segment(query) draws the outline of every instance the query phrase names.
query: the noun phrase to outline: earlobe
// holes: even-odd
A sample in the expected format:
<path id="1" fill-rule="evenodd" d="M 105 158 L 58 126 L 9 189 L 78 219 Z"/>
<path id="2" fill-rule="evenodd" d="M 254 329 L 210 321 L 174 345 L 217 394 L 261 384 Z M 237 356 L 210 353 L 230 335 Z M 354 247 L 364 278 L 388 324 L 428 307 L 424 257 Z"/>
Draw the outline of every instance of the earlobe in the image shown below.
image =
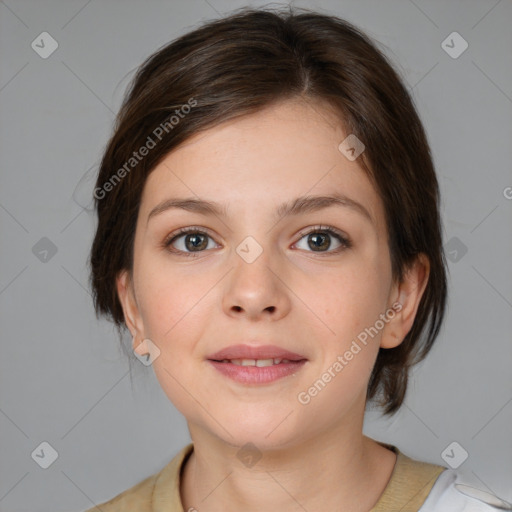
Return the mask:
<path id="1" fill-rule="evenodd" d="M 393 293 L 395 299 L 392 307 L 396 313 L 387 325 L 383 333 L 380 346 L 383 348 L 393 348 L 397 346 L 401 343 L 412 328 L 418 309 L 420 302 L 427 285 L 429 276 L 430 268 L 429 260 L 425 254 L 421 253 L 417 257 L 415 261 L 406 272 L 402 281 L 395 286 Z"/>
<path id="2" fill-rule="evenodd" d="M 144 339 L 139 343 L 137 345 L 136 338 L 135 336 L 132 343 L 132 347 L 135 352 L 141 356 L 151 353 L 146 339 Z"/>
<path id="3" fill-rule="evenodd" d="M 116 285 L 118 297 L 122 307 L 126 325 L 131 334 L 134 339 L 133 344 L 135 349 L 135 339 L 138 333 L 142 335 L 142 327 L 139 314 L 132 283 L 128 270 L 122 270 L 116 278 Z"/>

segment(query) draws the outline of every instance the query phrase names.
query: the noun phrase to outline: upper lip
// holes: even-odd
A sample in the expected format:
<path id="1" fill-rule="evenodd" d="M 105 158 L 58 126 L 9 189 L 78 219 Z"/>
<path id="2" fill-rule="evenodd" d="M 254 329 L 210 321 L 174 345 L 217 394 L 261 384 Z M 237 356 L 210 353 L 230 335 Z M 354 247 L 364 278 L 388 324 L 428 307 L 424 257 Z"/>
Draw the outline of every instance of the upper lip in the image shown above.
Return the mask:
<path id="1" fill-rule="evenodd" d="M 207 359 L 221 361 L 225 360 L 242 359 L 286 359 L 292 361 L 298 361 L 306 359 L 304 356 L 281 348 L 277 346 L 271 345 L 253 346 L 242 344 L 227 347 L 207 357 Z"/>

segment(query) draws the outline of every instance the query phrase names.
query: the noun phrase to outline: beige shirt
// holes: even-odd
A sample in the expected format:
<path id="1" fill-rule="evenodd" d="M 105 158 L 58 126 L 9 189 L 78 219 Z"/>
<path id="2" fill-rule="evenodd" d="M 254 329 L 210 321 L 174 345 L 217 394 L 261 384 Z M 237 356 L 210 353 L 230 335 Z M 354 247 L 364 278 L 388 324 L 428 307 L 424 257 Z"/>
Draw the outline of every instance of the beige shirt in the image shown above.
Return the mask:
<path id="1" fill-rule="evenodd" d="M 181 470 L 193 449 L 192 443 L 185 447 L 159 472 L 151 476 L 106 502 L 90 509 L 86 512 L 143 512 L 185 512 L 180 498 L 180 478 Z M 394 446 L 383 443 L 378 443 L 397 453 L 397 459 L 390 479 L 380 499 L 370 512 L 417 512 L 425 501 L 437 478 L 446 468 L 437 465 L 416 461 L 403 454 Z"/>

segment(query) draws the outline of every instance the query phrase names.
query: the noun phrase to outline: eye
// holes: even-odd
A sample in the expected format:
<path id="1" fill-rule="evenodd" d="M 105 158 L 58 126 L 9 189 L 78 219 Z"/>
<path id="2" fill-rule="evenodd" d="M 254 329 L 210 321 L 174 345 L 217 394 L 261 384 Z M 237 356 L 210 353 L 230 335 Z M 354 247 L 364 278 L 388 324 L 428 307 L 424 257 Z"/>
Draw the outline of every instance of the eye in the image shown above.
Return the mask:
<path id="1" fill-rule="evenodd" d="M 315 226 L 314 228 L 300 232 L 301 238 L 295 245 L 300 249 L 307 250 L 311 249 L 311 252 L 317 252 L 326 253 L 324 252 L 335 253 L 340 252 L 345 249 L 350 248 L 352 245 L 349 239 L 336 229 L 332 227 Z M 301 247 L 299 245 L 305 238 L 305 245 Z M 335 242 L 333 249 L 333 238 Z"/>
<path id="2" fill-rule="evenodd" d="M 326 253 L 336 253 L 351 247 L 352 245 L 349 239 L 335 228 L 327 226 L 316 226 L 308 230 L 304 230 L 300 232 L 301 238 L 295 245 L 297 248 L 311 252 Z M 196 227 L 188 227 L 181 229 L 167 237 L 163 242 L 163 246 L 171 252 L 187 256 L 194 256 L 194 253 L 200 253 L 218 246 L 209 234 L 202 230 Z M 306 245 L 300 246 L 303 240 L 303 238 Z"/>
<path id="3" fill-rule="evenodd" d="M 164 247 L 175 253 L 182 253 L 186 255 L 193 255 L 192 253 L 202 252 L 208 249 L 211 249 L 217 246 L 211 237 L 205 232 L 194 227 L 189 227 L 187 228 L 183 228 L 169 236 L 163 243 Z"/>

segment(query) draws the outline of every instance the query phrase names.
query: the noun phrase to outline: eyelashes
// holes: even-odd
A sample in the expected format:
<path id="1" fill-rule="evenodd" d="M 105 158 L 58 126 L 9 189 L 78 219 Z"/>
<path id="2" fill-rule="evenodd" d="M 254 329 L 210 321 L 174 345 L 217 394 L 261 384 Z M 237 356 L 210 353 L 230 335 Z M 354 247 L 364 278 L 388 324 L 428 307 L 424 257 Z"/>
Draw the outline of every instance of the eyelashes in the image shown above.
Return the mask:
<path id="1" fill-rule="evenodd" d="M 163 248 L 174 254 L 187 257 L 196 257 L 205 252 L 213 248 L 217 245 L 210 234 L 203 229 L 195 226 L 182 228 L 166 237 L 162 244 Z M 352 242 L 348 237 L 334 227 L 329 226 L 319 225 L 303 230 L 299 233 L 300 239 L 292 245 L 295 246 L 308 236 L 306 242 L 309 248 L 314 247 L 319 247 L 317 243 L 325 245 L 327 242 L 327 249 L 331 249 L 333 239 L 340 245 L 332 250 L 310 250 L 299 248 L 301 250 L 315 254 L 324 255 L 328 255 L 337 254 L 352 247 Z M 176 247 L 176 242 L 180 242 L 181 248 Z M 211 248 L 210 241 L 214 242 Z M 186 243 L 191 244 L 189 248 Z M 193 250 L 187 250 L 193 247 Z M 309 242 L 313 242 L 312 246 Z"/>
<path id="2" fill-rule="evenodd" d="M 198 251 L 192 251 L 189 253 L 180 249 L 173 248 L 174 243 L 181 238 L 185 239 L 187 235 L 196 235 L 197 240 L 197 236 L 202 237 L 213 239 L 208 233 L 201 229 L 196 227 L 188 227 L 186 228 L 180 228 L 177 232 L 173 233 L 166 238 L 163 244 L 165 248 L 174 253 L 182 253 L 186 255 L 194 256 L 194 252 L 204 252 L 204 250 Z M 208 247 L 205 248 L 208 249 Z"/>
<path id="3" fill-rule="evenodd" d="M 335 228 L 331 226 L 327 226 L 317 225 L 318 226 L 301 231 L 299 234 L 301 238 L 293 245 L 295 245 L 299 242 L 305 237 L 315 234 L 319 234 L 323 236 L 327 235 L 331 238 L 337 240 L 340 246 L 334 250 L 328 251 L 309 251 L 311 252 L 333 254 L 352 247 L 352 244 L 348 237 Z M 330 240 L 327 248 L 331 247 Z"/>

